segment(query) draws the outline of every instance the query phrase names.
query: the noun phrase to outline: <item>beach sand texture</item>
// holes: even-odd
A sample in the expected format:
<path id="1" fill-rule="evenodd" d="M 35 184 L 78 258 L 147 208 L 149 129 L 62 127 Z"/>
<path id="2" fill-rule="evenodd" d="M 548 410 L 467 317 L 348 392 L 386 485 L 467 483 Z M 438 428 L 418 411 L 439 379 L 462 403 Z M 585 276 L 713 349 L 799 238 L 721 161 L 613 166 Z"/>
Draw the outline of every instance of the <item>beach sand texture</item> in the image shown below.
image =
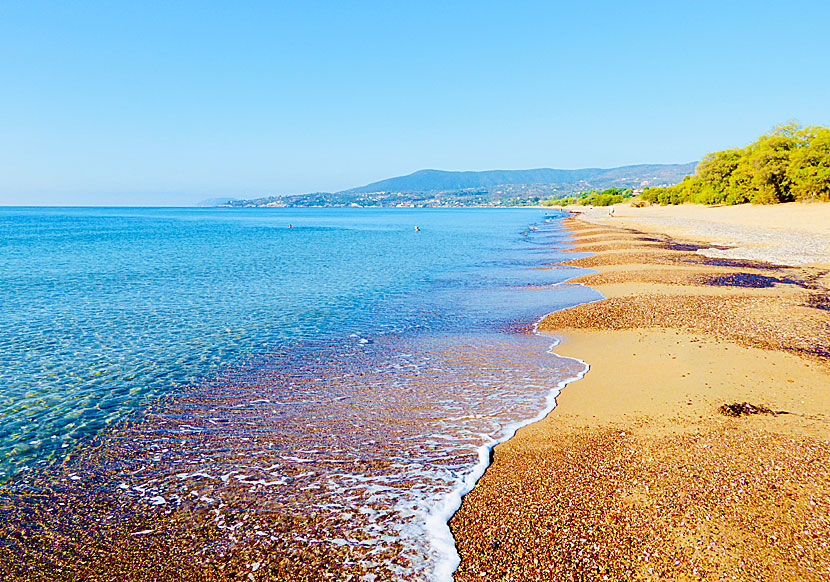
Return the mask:
<path id="1" fill-rule="evenodd" d="M 814 264 L 830 267 L 830 203 L 792 203 L 769 205 L 710 206 L 690 204 L 671 206 L 650 206 L 637 208 L 625 203 L 614 206 L 614 216 L 609 216 L 609 208 L 569 207 L 579 213 L 584 222 L 609 226 L 622 224 L 646 233 L 657 233 L 706 244 L 707 248 L 702 251 L 705 256 L 738 259 L 756 260 L 782 265 L 798 266 Z M 711 247 L 719 244 L 729 246 L 724 249 Z"/>
<path id="2" fill-rule="evenodd" d="M 455 580 L 829 580 L 830 576 L 830 324 L 825 267 L 830 246 L 803 248 L 791 263 L 813 265 L 797 268 L 723 258 L 709 259 L 704 247 L 655 234 L 662 230 L 703 242 L 719 224 L 699 218 L 710 209 L 692 209 L 691 219 L 683 223 L 684 209 L 671 209 L 668 218 L 658 209 L 645 209 L 654 221 L 631 220 L 627 209 L 611 219 L 605 210 L 567 221 L 578 249 L 597 253 L 571 262 L 597 271 L 578 280 L 601 291 L 609 299 L 551 314 L 539 328 L 565 337 L 556 353 L 583 359 L 592 366 L 585 378 L 568 386 L 559 397 L 556 409 L 543 421 L 521 430 L 512 440 L 495 448 L 493 463 L 451 522 L 462 561 Z M 762 224 L 759 237 L 805 238 L 792 221 L 775 228 Z M 723 232 L 734 232 L 746 227 L 721 216 Z M 782 209 L 787 220 L 804 208 Z M 828 212 L 830 205 L 813 205 L 817 213 Z M 759 210 L 747 206 L 750 217 Z"/>

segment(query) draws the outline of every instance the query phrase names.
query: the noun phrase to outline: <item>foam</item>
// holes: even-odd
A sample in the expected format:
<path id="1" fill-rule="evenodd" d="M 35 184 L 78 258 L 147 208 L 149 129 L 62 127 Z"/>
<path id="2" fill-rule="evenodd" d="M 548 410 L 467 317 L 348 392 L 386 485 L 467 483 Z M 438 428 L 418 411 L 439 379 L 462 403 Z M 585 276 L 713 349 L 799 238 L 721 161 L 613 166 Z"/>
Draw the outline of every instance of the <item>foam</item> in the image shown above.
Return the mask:
<path id="1" fill-rule="evenodd" d="M 500 437 L 489 439 L 477 449 L 478 461 L 472 469 L 464 475 L 454 490 L 449 493 L 434 507 L 428 513 L 425 520 L 426 529 L 432 547 L 439 557 L 433 571 L 435 582 L 453 582 L 453 574 L 461 562 L 448 522 L 461 506 L 464 495 L 470 492 L 485 473 L 490 463 L 491 451 L 495 446 L 512 438 L 519 429 L 544 419 L 556 407 L 556 398 L 566 385 L 582 378 L 589 369 L 589 364 L 577 358 L 563 358 L 581 363 L 584 369 L 575 376 L 561 380 L 551 389 L 546 398 L 544 407 L 535 417 L 506 425 Z M 555 337 L 547 353 L 555 354 L 553 350 L 561 341 Z M 537 321 L 533 328 L 534 334 L 543 335 L 538 330 L 538 326 L 547 314 Z"/>
<path id="2" fill-rule="evenodd" d="M 453 575 L 461 561 L 449 525 L 449 521 L 461 505 L 464 496 L 472 490 L 489 467 L 492 449 L 497 445 L 512 438 L 520 428 L 540 421 L 549 415 L 556 406 L 556 399 L 563 388 L 572 382 L 580 380 L 590 370 L 589 363 L 577 358 L 559 356 L 553 351 L 562 340 L 555 336 L 547 352 L 558 357 L 580 363 L 584 369 L 574 376 L 560 380 L 548 393 L 544 407 L 535 417 L 507 425 L 501 436 L 495 439 L 490 439 L 477 449 L 479 462 L 461 480 L 455 489 L 447 495 L 429 512 L 425 521 L 426 527 L 432 546 L 439 556 L 433 571 L 435 582 L 453 582 Z M 532 329 L 535 335 L 544 335 L 539 329 L 540 324 L 550 313 L 538 318 Z M 585 286 L 580 283 L 571 283 L 564 281 L 550 285 L 552 287 L 566 287 Z M 544 222 L 550 222 L 547 217 Z M 585 301 L 586 304 L 594 301 Z"/>

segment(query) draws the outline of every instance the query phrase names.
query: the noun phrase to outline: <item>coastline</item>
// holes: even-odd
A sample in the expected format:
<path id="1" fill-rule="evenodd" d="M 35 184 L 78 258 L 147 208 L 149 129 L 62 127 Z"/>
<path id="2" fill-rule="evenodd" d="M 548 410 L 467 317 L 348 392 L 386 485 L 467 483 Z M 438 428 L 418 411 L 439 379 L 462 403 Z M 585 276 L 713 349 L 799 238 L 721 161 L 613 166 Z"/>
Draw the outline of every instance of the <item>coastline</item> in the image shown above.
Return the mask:
<path id="1" fill-rule="evenodd" d="M 830 341 L 825 260 L 799 267 L 779 267 L 733 258 L 707 258 L 707 248 L 651 234 L 670 230 L 656 219 L 649 226 L 650 234 L 632 230 L 633 219 L 610 217 L 603 211 L 567 221 L 578 250 L 596 254 L 566 263 L 599 271 L 576 280 L 601 291 L 608 299 L 549 315 L 539 328 L 565 337 L 555 353 L 588 361 L 592 371 L 559 395 L 556 407 L 544 420 L 521 429 L 513 439 L 496 447 L 490 467 L 450 522 L 462 561 L 455 580 L 646 579 L 828 579 L 830 568 L 826 548 L 830 517 L 830 393 Z M 719 407 L 732 404 L 739 412 L 761 412 L 735 418 L 720 413 Z"/>
<path id="2" fill-rule="evenodd" d="M 484 443 L 477 448 L 478 461 L 471 471 L 465 475 L 456 488 L 446 495 L 440 504 L 433 509 L 427 517 L 427 530 L 433 532 L 432 544 L 444 557 L 437 565 L 433 573 L 436 582 L 452 582 L 460 561 L 454 536 L 450 526 L 450 521 L 462 505 L 466 496 L 476 487 L 491 465 L 495 448 L 513 439 L 518 431 L 541 421 L 555 409 L 558 397 L 568 385 L 582 379 L 589 370 L 588 364 L 579 358 L 570 356 L 562 356 L 552 351 L 559 346 L 559 339 L 548 336 L 553 341 L 547 353 L 577 361 L 585 367 L 576 376 L 560 379 L 550 390 L 545 400 L 545 406 L 536 416 L 508 425 L 498 437 Z M 538 326 L 548 315 L 544 315 L 537 323 L 533 333 L 544 336 L 543 332 L 537 331 Z"/>

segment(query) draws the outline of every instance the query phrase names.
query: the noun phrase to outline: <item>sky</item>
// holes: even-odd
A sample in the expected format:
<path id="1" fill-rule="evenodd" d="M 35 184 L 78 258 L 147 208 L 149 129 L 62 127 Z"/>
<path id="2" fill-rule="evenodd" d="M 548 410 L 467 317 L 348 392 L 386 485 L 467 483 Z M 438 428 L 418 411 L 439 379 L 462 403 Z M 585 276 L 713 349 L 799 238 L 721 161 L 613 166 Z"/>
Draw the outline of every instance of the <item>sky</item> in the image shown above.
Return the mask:
<path id="1" fill-rule="evenodd" d="M 426 168 L 454 170 L 609 167 L 641 163 L 682 163 L 698 160 L 708 152 L 748 144 L 778 124 L 794 119 L 805 125 L 830 125 L 830 47 L 826 34 L 830 5 L 827 1 L 572 2 L 545 1 L 293 2 L 155 2 L 2 0 L 0 10 L 0 205 L 187 205 L 215 196 L 251 197 L 344 189 Z"/>

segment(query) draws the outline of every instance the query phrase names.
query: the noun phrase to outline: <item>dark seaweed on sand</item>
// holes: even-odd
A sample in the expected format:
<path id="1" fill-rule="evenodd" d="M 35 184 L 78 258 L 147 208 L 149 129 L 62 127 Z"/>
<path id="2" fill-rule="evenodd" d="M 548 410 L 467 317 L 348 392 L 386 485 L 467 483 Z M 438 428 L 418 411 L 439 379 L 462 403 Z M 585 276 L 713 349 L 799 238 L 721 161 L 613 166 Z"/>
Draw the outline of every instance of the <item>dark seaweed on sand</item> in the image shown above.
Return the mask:
<path id="1" fill-rule="evenodd" d="M 824 294 L 811 294 L 807 302 L 807 306 L 813 308 L 828 311 L 830 311 L 830 295 Z"/>
<path id="2" fill-rule="evenodd" d="M 718 410 L 723 415 L 731 417 L 737 417 L 761 414 L 767 414 L 775 416 L 781 414 L 789 414 L 785 411 L 775 411 L 763 405 L 755 405 L 745 402 L 741 403 L 733 403 L 721 405 Z"/>
<path id="3" fill-rule="evenodd" d="M 772 287 L 776 284 L 798 284 L 794 280 L 748 273 L 733 273 L 733 274 L 713 276 L 707 278 L 703 281 L 706 285 L 751 288 L 761 288 Z"/>

